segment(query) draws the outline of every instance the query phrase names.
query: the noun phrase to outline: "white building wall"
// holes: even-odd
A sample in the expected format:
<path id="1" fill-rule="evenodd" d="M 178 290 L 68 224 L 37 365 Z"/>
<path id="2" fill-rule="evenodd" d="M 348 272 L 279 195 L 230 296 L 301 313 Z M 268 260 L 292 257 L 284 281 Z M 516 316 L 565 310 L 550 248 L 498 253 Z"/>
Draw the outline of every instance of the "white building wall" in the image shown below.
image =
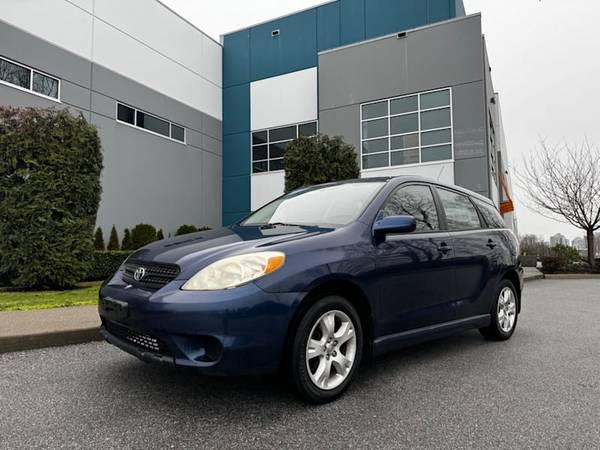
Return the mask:
<path id="1" fill-rule="evenodd" d="M 156 0 L 42 0 L 0 0 L 0 19 L 88 60 L 92 61 L 200 111 L 222 120 L 222 55 L 221 46 Z"/>
<path id="2" fill-rule="evenodd" d="M 251 184 L 251 207 L 252 211 L 255 211 L 281 195 L 283 195 L 285 187 L 285 173 L 282 171 L 278 171 L 274 172 L 257 174 L 252 175 Z"/>
<path id="3" fill-rule="evenodd" d="M 251 127 L 253 131 L 273 128 L 317 120 L 318 114 L 317 67 L 304 70 L 251 83 Z M 263 206 L 284 193 L 285 181 L 285 173 L 280 171 L 251 175 L 251 207 L 253 211 Z"/>
<path id="4" fill-rule="evenodd" d="M 316 120 L 318 115 L 317 72 L 317 67 L 304 70 L 251 83 L 251 130 L 258 130 Z"/>

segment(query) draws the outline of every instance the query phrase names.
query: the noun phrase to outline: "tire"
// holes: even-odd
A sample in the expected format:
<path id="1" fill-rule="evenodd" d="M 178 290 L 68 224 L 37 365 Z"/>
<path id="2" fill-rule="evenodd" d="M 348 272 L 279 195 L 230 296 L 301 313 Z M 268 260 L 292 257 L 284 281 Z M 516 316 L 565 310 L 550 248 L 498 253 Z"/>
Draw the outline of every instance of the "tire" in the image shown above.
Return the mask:
<path id="1" fill-rule="evenodd" d="M 342 395 L 351 383 L 361 362 L 363 347 L 363 333 L 359 316 L 352 304 L 342 297 L 329 296 L 320 300 L 310 307 L 301 320 L 296 331 L 292 344 L 290 369 L 294 385 L 300 396 L 311 403 L 322 404 L 335 400 Z M 325 332 L 333 328 L 334 332 Z M 329 376 L 326 375 L 329 367 Z"/>
<path id="2" fill-rule="evenodd" d="M 504 341 L 510 339 L 516 329 L 518 318 L 518 299 L 515 288 L 512 282 L 508 280 L 503 280 L 496 291 L 494 300 L 492 305 L 491 316 L 491 321 L 490 325 L 479 330 L 484 337 L 491 340 L 500 341 Z M 507 301 L 506 295 L 510 296 L 510 300 Z"/>

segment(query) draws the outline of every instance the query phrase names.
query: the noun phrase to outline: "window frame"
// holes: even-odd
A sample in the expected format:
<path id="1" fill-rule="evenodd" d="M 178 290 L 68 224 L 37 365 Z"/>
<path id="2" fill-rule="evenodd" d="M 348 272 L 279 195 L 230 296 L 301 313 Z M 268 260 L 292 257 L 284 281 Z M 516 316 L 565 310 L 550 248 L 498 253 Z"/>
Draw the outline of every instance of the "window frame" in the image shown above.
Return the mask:
<path id="1" fill-rule="evenodd" d="M 257 129 L 250 132 L 250 172 L 251 176 L 258 176 L 273 173 L 279 173 L 284 172 L 284 169 L 270 170 L 271 162 L 273 160 L 277 161 L 281 160 L 285 157 L 277 158 L 270 158 L 270 146 L 276 144 L 288 143 L 299 137 L 300 126 L 315 123 L 316 125 L 316 132 L 315 136 L 319 134 L 319 123 L 318 119 L 303 122 L 299 122 L 294 124 L 281 125 L 268 128 Z M 285 128 L 290 128 L 293 127 L 296 129 L 296 137 L 292 139 L 274 141 L 270 142 L 270 131 Z M 266 146 L 267 152 L 267 159 L 253 160 L 253 151 L 255 147 L 260 147 L 262 146 Z M 253 142 L 253 134 L 262 132 L 267 132 L 267 138 L 265 143 L 255 145 Z M 260 172 L 254 172 L 253 167 L 255 163 L 263 163 L 267 162 L 267 170 Z"/>
<path id="2" fill-rule="evenodd" d="M 436 191 L 437 186 L 424 182 L 408 182 L 399 185 L 392 189 L 391 191 L 380 204 L 376 215 L 371 226 L 373 227 L 375 223 L 379 220 L 380 215 L 386 205 L 396 193 L 401 189 L 410 187 L 421 186 L 429 188 L 436 210 L 439 228 L 438 230 L 424 231 L 419 231 L 415 230 L 414 232 L 403 234 L 409 236 L 429 235 L 436 234 L 445 233 L 447 232 L 446 219 L 441 203 Z"/>
<path id="3" fill-rule="evenodd" d="M 179 124 L 146 111 L 123 102 L 117 100 L 115 103 L 115 121 L 126 126 L 149 133 L 155 136 L 157 136 L 182 145 L 187 145 L 187 128 Z M 169 127 L 169 136 L 164 135 L 142 127 L 138 125 L 138 112 L 139 112 L 162 121 L 168 123 Z M 119 105 L 132 109 L 134 112 L 134 124 L 120 120 L 118 117 L 118 111 Z M 173 125 L 184 130 L 184 140 L 182 141 L 172 138 L 172 129 Z"/>
<path id="4" fill-rule="evenodd" d="M 383 99 L 371 101 L 360 104 L 360 147 L 359 152 L 360 170 L 367 173 L 376 171 L 387 170 L 401 167 L 406 168 L 444 163 L 454 162 L 455 151 L 453 101 L 453 87 L 442 88 Z M 440 110 L 449 109 L 450 117 L 450 122 L 448 126 L 423 130 L 421 122 L 421 117 L 422 113 Z M 412 115 L 417 113 L 418 125 L 418 129 L 409 133 L 392 134 L 391 125 L 392 118 Z M 449 105 L 431 108 L 421 109 L 421 96 L 444 91 L 449 91 Z M 363 125 L 368 122 L 385 119 L 386 117 L 388 130 L 387 135 L 371 138 L 363 139 Z M 423 162 L 423 149 L 446 146 L 450 145 L 451 153 L 450 158 L 441 160 Z M 417 96 L 417 110 L 398 114 L 391 114 L 391 103 L 396 100 L 413 97 Z M 450 142 L 422 146 L 422 134 L 429 132 L 446 130 L 450 129 Z M 411 150 L 418 150 L 419 158 L 419 162 L 415 163 L 400 165 L 392 165 L 392 153 L 402 152 Z M 419 140 L 419 146 L 402 149 L 391 150 L 391 143 L 393 138 L 412 135 L 417 133 Z M 365 106 L 376 104 L 384 102 L 387 102 L 387 115 L 363 119 L 363 111 Z M 387 153 L 388 157 L 388 165 L 379 167 L 369 168 L 364 168 L 363 156 L 382 155 Z M 382 140 L 387 139 L 387 151 L 363 154 L 363 143 L 371 141 Z"/>
<path id="5" fill-rule="evenodd" d="M 4 56 L 0 55 L 0 59 L 20 67 L 29 71 L 29 87 L 25 88 L 0 79 L 0 84 L 46 99 L 58 103 L 62 103 L 61 98 L 62 81 L 60 78 L 18 62 Z M 33 90 L 33 74 L 36 73 L 54 80 L 58 82 L 57 98 L 46 95 Z"/>
<path id="6" fill-rule="evenodd" d="M 471 195 L 461 192 L 445 186 L 436 185 L 432 188 L 434 188 L 436 198 L 439 203 L 439 207 L 442 211 L 443 223 L 444 231 L 451 233 L 462 232 L 474 232 L 488 230 L 487 223 L 471 197 Z M 439 190 L 444 190 L 451 193 L 456 195 L 460 195 L 467 198 L 472 206 L 478 217 L 479 223 L 479 228 L 468 228 L 464 229 L 452 230 L 449 228 L 448 221 L 444 204 L 439 194 Z"/>

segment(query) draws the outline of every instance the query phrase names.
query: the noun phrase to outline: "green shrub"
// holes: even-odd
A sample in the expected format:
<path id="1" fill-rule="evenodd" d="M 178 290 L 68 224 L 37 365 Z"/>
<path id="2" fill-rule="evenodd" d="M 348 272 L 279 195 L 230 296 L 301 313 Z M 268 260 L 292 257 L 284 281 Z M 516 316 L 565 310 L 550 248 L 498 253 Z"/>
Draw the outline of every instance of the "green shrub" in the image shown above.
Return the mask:
<path id="1" fill-rule="evenodd" d="M 202 226 L 200 227 L 199 227 L 197 231 L 201 232 L 203 231 L 207 231 L 211 230 L 211 227 L 206 226 Z"/>
<path id="2" fill-rule="evenodd" d="M 96 127 L 90 124 L 81 116 L 75 117 L 65 110 L 0 107 L 0 256 L 0 269 L 10 286 L 23 289 L 45 288 L 64 289 L 75 286 L 88 272 L 92 262 L 94 248 L 93 235 L 101 191 L 102 151 Z"/>
<path id="3" fill-rule="evenodd" d="M 330 138 L 324 134 L 312 137 L 301 137 L 289 143 L 287 147 L 284 159 L 285 177 L 285 193 L 290 192 L 301 187 L 329 182 L 359 178 L 360 172 L 357 157 L 354 147 L 344 142 L 341 137 Z"/>
<path id="4" fill-rule="evenodd" d="M 131 233 L 131 237 L 133 249 L 136 250 L 152 242 L 156 241 L 157 234 L 154 226 L 147 224 L 139 224 L 134 227 Z"/>
<path id="5" fill-rule="evenodd" d="M 193 225 L 181 225 L 177 230 L 174 236 L 178 236 L 197 232 L 199 230 Z"/>
<path id="6" fill-rule="evenodd" d="M 102 281 L 112 276 L 117 270 L 130 253 L 126 251 L 106 251 L 102 252 L 96 251 L 93 257 L 93 263 L 85 278 L 86 281 Z"/>
<path id="7" fill-rule="evenodd" d="M 164 234 L 162 229 L 158 229 L 160 230 L 157 233 L 156 240 L 163 240 L 164 238 Z"/>
<path id="8" fill-rule="evenodd" d="M 106 249 L 109 251 L 117 251 L 120 249 L 119 242 L 118 234 L 115 226 L 113 224 L 110 235 L 108 244 Z"/>
<path id="9" fill-rule="evenodd" d="M 95 232 L 94 237 L 94 249 L 97 251 L 104 251 L 105 247 L 103 233 L 102 228 L 98 227 Z"/>
<path id="10" fill-rule="evenodd" d="M 561 267 L 559 258 L 554 256 L 545 256 L 541 258 L 542 266 L 542 272 L 546 274 L 554 274 L 559 272 Z"/>
<path id="11" fill-rule="evenodd" d="M 125 229 L 124 231 L 124 235 L 121 246 L 121 250 L 125 251 L 129 251 L 134 250 L 131 235 L 131 233 L 129 229 Z"/>

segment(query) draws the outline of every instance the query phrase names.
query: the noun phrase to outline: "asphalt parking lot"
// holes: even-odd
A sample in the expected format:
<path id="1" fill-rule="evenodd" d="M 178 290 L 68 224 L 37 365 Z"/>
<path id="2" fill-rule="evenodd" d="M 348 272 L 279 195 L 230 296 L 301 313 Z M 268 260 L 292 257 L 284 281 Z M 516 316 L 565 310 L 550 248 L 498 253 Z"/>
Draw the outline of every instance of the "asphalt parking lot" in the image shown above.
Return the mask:
<path id="1" fill-rule="evenodd" d="M 476 331 L 392 354 L 361 370 L 355 384 L 340 401 L 319 408 L 301 403 L 282 383 L 269 379 L 207 379 L 173 369 L 147 365 L 107 344 L 99 343 L 0 355 L 0 448 L 279 448 L 600 448 L 600 280 L 547 280 L 528 283 L 516 334 L 507 344 L 484 341 Z"/>

